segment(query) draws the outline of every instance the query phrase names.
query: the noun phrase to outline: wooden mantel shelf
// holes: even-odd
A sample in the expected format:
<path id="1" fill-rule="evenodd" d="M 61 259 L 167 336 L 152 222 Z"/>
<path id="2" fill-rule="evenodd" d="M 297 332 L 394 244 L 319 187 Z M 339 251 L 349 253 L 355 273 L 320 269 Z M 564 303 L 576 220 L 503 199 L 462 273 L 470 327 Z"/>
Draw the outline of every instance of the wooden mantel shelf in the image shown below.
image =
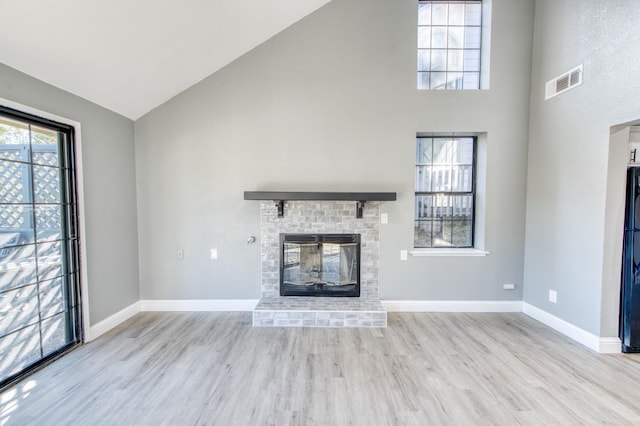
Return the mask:
<path id="1" fill-rule="evenodd" d="M 272 191 L 244 191 L 244 200 L 271 200 L 275 201 L 278 208 L 278 217 L 284 217 L 284 201 L 357 201 L 356 217 L 362 218 L 362 210 L 366 201 L 396 201 L 396 192 L 294 192 Z"/>

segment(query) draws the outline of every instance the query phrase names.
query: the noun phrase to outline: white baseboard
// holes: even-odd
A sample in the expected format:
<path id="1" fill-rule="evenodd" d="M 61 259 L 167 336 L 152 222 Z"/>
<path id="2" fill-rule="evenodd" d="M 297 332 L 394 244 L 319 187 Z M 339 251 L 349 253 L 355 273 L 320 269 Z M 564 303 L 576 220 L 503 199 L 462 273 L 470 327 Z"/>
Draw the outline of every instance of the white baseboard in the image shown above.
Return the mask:
<path id="1" fill-rule="evenodd" d="M 193 300 L 180 299 L 176 300 L 164 300 L 148 299 L 141 301 L 142 311 L 226 311 L 230 312 L 239 311 L 252 311 L 258 303 L 258 299 L 215 299 Z"/>
<path id="2" fill-rule="evenodd" d="M 530 304 L 523 302 L 523 313 L 552 328 L 557 331 L 591 349 L 599 353 L 621 353 L 621 341 L 616 337 L 600 337 L 595 335 Z"/>
<path id="3" fill-rule="evenodd" d="M 522 301 L 430 301 L 408 300 L 382 300 L 381 303 L 388 312 L 522 312 Z"/>
<path id="4" fill-rule="evenodd" d="M 548 326 L 583 345 L 599 353 L 621 353 L 621 340 L 616 337 L 599 337 L 528 303 L 517 301 L 430 301 L 408 300 L 382 300 L 381 303 L 388 312 L 521 312 Z M 164 300 L 147 299 L 136 302 L 129 306 L 88 328 L 85 333 L 85 342 L 90 342 L 105 333 L 142 311 L 225 311 L 229 312 L 238 311 L 252 311 L 258 303 L 257 299 Z"/>
<path id="5" fill-rule="evenodd" d="M 612 337 L 608 338 L 599 338 L 599 348 L 598 353 L 608 354 L 621 353 L 621 342 L 620 338 L 616 337 Z"/>
<path id="6" fill-rule="evenodd" d="M 135 315 L 141 311 L 141 301 L 138 301 L 92 326 L 88 327 L 85 333 L 85 342 L 89 342 L 104 334 Z"/>

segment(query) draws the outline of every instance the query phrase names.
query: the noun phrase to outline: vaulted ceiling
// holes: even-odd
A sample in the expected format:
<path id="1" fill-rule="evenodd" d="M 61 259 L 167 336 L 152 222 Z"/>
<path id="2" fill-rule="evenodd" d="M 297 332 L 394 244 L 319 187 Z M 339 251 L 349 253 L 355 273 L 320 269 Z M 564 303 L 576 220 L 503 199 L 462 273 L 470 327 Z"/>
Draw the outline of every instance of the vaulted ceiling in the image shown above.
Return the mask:
<path id="1" fill-rule="evenodd" d="M 213 73 L 330 1 L 326 0 L 271 0 L 267 1 L 245 0 L 42 0 L 0 0 L 0 62 L 67 91 L 135 120 L 157 106 Z"/>

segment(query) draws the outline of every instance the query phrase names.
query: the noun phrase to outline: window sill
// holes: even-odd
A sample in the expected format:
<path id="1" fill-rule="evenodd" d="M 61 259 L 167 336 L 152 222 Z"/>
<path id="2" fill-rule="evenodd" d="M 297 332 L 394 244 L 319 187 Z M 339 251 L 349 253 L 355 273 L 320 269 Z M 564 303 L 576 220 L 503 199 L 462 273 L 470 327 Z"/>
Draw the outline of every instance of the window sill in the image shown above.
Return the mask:
<path id="1" fill-rule="evenodd" d="M 427 248 L 425 249 L 415 249 L 410 251 L 411 256 L 419 257 L 436 256 L 486 256 L 490 254 L 490 252 L 478 249 L 472 248 Z"/>

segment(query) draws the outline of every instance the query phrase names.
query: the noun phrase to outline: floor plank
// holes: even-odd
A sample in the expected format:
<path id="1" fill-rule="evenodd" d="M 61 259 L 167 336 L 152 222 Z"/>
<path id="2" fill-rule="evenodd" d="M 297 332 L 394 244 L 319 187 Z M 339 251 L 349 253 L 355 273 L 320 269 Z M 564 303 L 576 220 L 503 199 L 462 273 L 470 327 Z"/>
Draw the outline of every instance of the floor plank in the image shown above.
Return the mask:
<path id="1" fill-rule="evenodd" d="M 139 314 L 108 334 L 77 349 L 0 395 L 0 424 L 177 425 L 401 425 L 476 424 L 480 425 L 587 424 L 640 424 L 640 400 L 636 393 L 640 379 L 640 355 L 598 355 L 522 314 L 408 313 L 390 313 L 387 329 L 277 328 L 252 328 L 251 313 L 145 313 Z"/>

